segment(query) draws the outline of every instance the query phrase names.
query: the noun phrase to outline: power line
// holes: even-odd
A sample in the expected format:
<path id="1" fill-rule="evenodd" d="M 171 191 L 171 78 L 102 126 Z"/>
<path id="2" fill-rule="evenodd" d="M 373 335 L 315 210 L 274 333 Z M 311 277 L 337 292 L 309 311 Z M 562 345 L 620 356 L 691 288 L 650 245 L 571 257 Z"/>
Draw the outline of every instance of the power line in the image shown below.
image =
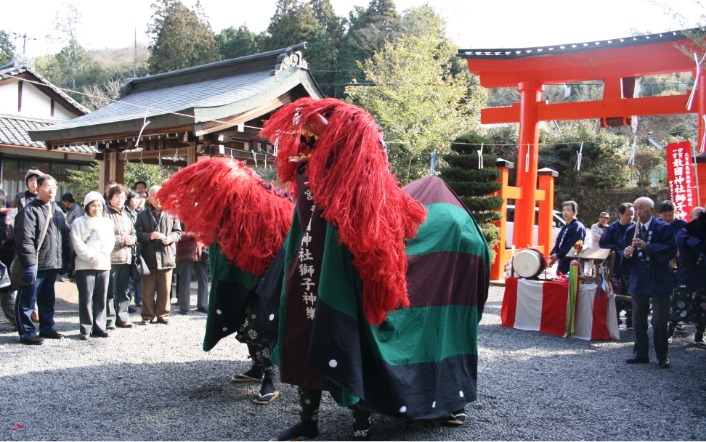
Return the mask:
<path id="1" fill-rule="evenodd" d="M 73 93 L 95 98 L 106 100 L 112 103 L 117 103 L 145 110 L 149 110 L 168 114 L 191 118 L 194 120 L 195 116 L 167 110 L 152 106 L 139 105 L 97 95 L 54 86 L 56 89 L 70 93 Z M 440 144 L 450 144 L 480 146 L 480 143 L 472 143 L 456 142 L 452 140 L 434 140 Z M 559 144 L 570 145 L 578 145 L 582 143 L 580 140 L 575 142 L 539 143 L 535 144 L 538 146 L 550 146 Z M 40 82 L 19 77 L 15 75 L 7 75 L 18 80 L 46 87 L 45 83 Z M 388 144 L 413 144 L 408 141 L 393 141 L 384 140 Z M 202 121 L 205 122 L 212 122 L 224 124 L 231 124 L 230 122 L 214 119 Z M 512 146 L 519 147 L 519 143 L 511 143 L 505 144 L 491 143 L 495 146 Z M 260 130 L 263 128 L 255 126 L 243 125 L 245 127 Z"/>

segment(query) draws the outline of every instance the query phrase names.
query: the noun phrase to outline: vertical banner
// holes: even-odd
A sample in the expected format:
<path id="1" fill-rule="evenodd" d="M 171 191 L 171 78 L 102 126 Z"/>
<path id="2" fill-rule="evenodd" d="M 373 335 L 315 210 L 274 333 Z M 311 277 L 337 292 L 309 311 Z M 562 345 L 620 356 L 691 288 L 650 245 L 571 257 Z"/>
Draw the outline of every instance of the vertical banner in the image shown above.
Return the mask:
<path id="1" fill-rule="evenodd" d="M 667 172 L 671 199 L 676 205 L 675 217 L 688 220 L 688 216 L 691 210 L 696 204 L 697 199 L 695 186 L 697 185 L 694 175 L 692 164 L 692 153 L 691 144 L 687 141 L 677 143 L 671 143 L 666 146 L 667 156 Z"/>

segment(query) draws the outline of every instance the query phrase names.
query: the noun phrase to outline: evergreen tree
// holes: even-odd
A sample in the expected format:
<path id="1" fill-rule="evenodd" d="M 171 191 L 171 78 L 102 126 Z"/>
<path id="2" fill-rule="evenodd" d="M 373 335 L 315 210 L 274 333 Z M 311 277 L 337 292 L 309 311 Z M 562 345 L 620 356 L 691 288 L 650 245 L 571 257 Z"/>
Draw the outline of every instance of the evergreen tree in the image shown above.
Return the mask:
<path id="1" fill-rule="evenodd" d="M 189 10 L 180 0 L 163 0 L 153 4 L 154 13 L 152 17 L 152 22 L 148 27 L 148 33 L 151 39 L 150 54 L 148 61 L 150 72 L 156 74 L 204 64 L 219 60 L 220 56 L 216 40 L 199 1 L 195 5 L 194 10 Z"/>
<path id="2" fill-rule="evenodd" d="M 499 240 L 500 229 L 492 223 L 501 219 L 502 215 L 499 210 L 502 205 L 502 198 L 498 196 L 489 196 L 489 194 L 500 189 L 501 185 L 497 180 L 500 176 L 500 171 L 494 167 L 497 156 L 492 154 L 493 150 L 492 140 L 475 133 L 467 133 L 457 138 L 451 145 L 451 149 L 454 153 L 443 155 L 443 159 L 450 165 L 440 171 L 440 175 L 459 196 L 479 225 L 490 247 L 494 259 L 495 255 L 493 250 Z M 483 160 L 484 168 L 479 168 L 478 152 L 483 145 Z"/>
<path id="3" fill-rule="evenodd" d="M 218 49 L 223 59 L 229 59 L 256 54 L 263 51 L 258 44 L 258 39 L 257 35 L 248 29 L 247 25 L 243 24 L 237 29 L 230 27 L 221 31 L 215 38 L 218 45 Z"/>
<path id="4" fill-rule="evenodd" d="M 395 42 L 401 28 L 400 18 L 393 0 L 371 0 L 367 8 L 357 7 L 349 14 L 350 25 L 344 41 L 340 62 L 342 68 L 346 70 L 348 79 L 356 78 L 358 82 L 364 81 L 357 70 L 357 63 L 369 59 L 375 53 L 382 50 L 387 43 Z"/>
<path id="5" fill-rule="evenodd" d="M 12 60 L 15 51 L 15 47 L 12 43 L 8 34 L 4 31 L 0 29 L 0 66 L 6 64 Z"/>

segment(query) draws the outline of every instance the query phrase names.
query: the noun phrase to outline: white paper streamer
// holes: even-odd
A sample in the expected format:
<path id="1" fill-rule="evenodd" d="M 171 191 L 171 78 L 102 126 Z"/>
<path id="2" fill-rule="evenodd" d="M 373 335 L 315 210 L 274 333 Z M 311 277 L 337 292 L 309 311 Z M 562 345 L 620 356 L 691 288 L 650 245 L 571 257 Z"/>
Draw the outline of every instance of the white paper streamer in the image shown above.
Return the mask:
<path id="1" fill-rule="evenodd" d="M 581 166 L 582 154 L 582 150 L 584 142 L 582 142 L 580 148 L 579 152 L 577 154 L 577 162 L 575 168 L 575 170 L 580 171 Z"/>
<path id="2" fill-rule="evenodd" d="M 528 150 L 526 154 L 525 163 L 525 172 L 528 173 L 529 171 L 530 153 L 531 144 L 528 143 Z"/>
<path id="3" fill-rule="evenodd" d="M 477 151 L 478 155 L 478 169 L 483 169 L 483 148 L 484 144 L 482 143 L 480 148 L 481 149 Z"/>
<path id="4" fill-rule="evenodd" d="M 135 148 L 138 148 L 139 143 L 141 138 L 141 136 L 145 128 L 149 123 L 150 125 L 150 121 L 147 120 L 147 113 L 148 111 L 146 109 L 145 114 L 143 121 L 143 125 L 138 135 L 137 142 L 136 140 Z"/>
<path id="5" fill-rule="evenodd" d="M 691 92 L 689 99 L 686 106 L 687 110 L 691 110 L 693 102 L 698 86 L 698 79 L 700 75 L 700 66 L 706 58 L 706 54 L 699 60 L 699 53 L 694 53 L 694 58 L 696 65 L 696 75 L 694 81 L 694 85 Z"/>
<path id="6" fill-rule="evenodd" d="M 258 167 L 257 159 L 255 151 L 253 150 L 252 152 L 255 164 L 255 167 Z"/>
<path id="7" fill-rule="evenodd" d="M 636 146 L 637 136 L 635 136 L 634 139 L 630 156 L 628 160 L 628 166 L 634 166 L 635 162 L 635 158 Z"/>

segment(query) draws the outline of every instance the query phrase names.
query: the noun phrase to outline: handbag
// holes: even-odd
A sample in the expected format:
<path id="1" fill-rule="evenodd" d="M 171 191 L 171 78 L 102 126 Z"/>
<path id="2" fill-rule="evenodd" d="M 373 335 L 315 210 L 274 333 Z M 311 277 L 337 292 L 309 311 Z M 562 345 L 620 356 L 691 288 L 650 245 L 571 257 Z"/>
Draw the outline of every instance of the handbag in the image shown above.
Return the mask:
<path id="1" fill-rule="evenodd" d="M 0 274 L 3 274 L 0 278 L 0 289 L 7 287 L 11 285 L 11 281 L 9 276 L 9 272 L 7 268 L 4 264 L 5 263 L 0 262 Z"/>
<path id="2" fill-rule="evenodd" d="M 16 253 L 10 268 L 10 278 L 13 285 L 20 286 L 28 286 L 34 284 L 36 280 L 36 273 L 33 280 L 28 283 L 23 280 L 23 274 L 26 269 L 22 265 L 18 255 Z M 43 228 L 37 248 L 37 253 L 36 264 L 38 267 L 39 252 L 46 236 L 48 227 L 52 220 L 54 212 L 54 203 L 52 202 L 49 212 L 49 216 Z"/>
<path id="3" fill-rule="evenodd" d="M 130 276 L 134 279 L 139 279 L 150 274 L 150 272 L 141 254 L 137 252 L 137 248 L 133 246 L 132 250 L 134 258 L 130 270 Z"/>

